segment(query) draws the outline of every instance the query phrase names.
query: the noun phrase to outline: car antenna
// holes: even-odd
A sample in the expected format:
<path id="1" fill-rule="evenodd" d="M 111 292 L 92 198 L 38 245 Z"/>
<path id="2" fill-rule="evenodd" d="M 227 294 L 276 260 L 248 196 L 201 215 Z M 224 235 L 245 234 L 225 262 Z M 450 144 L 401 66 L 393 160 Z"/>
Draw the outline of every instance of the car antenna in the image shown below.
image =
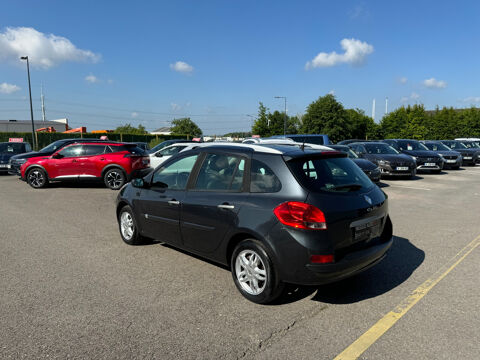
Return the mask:
<path id="1" fill-rule="evenodd" d="M 301 148 L 302 151 L 306 151 L 303 149 L 305 149 L 305 145 L 306 137 L 304 137 L 303 142 Z"/>

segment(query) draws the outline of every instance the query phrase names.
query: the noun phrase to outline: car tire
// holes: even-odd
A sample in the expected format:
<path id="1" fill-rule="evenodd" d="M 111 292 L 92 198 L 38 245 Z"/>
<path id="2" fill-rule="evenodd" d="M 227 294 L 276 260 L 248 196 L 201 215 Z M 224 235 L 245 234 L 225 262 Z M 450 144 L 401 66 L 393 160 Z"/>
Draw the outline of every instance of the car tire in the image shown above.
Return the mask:
<path id="1" fill-rule="evenodd" d="M 271 257 L 268 254 L 268 250 L 259 240 L 247 239 L 240 242 L 234 249 L 231 259 L 231 269 L 234 282 L 237 288 L 244 297 L 253 302 L 260 304 L 270 303 L 280 296 L 284 288 L 284 284 L 279 278 Z"/>
<path id="2" fill-rule="evenodd" d="M 47 174 L 43 169 L 39 168 L 34 168 L 30 170 L 29 170 L 26 175 L 26 180 L 29 185 L 34 188 L 37 189 L 45 187 L 48 185 L 48 178 Z"/>
<path id="3" fill-rule="evenodd" d="M 126 177 L 123 171 L 119 168 L 112 168 L 105 172 L 104 177 L 103 177 L 105 185 L 109 188 L 113 190 L 117 190 L 121 188 L 125 183 L 126 181 Z"/>
<path id="4" fill-rule="evenodd" d="M 118 221 L 120 234 L 124 242 L 130 245 L 138 245 L 144 243 L 144 237 L 140 236 L 138 226 L 133 211 L 130 206 L 126 205 L 119 211 L 118 216 Z"/>

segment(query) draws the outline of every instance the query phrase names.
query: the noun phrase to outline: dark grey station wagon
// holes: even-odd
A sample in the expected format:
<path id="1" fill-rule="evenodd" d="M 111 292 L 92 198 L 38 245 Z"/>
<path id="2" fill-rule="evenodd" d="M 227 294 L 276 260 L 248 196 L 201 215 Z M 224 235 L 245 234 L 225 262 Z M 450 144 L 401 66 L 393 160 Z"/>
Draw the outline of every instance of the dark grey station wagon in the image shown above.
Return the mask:
<path id="1" fill-rule="evenodd" d="M 343 152 L 314 150 L 307 147 L 296 146 L 235 144 L 222 144 L 198 148 L 175 155 L 145 177 L 136 179 L 122 188 L 117 199 L 117 215 L 121 236 L 126 243 L 133 245 L 151 239 L 161 241 L 219 263 L 230 266 L 235 284 L 244 297 L 258 303 L 268 303 L 280 295 L 285 283 L 305 285 L 317 285 L 339 280 L 358 273 L 378 263 L 386 254 L 392 243 L 392 225 L 388 213 L 387 197 Z"/>

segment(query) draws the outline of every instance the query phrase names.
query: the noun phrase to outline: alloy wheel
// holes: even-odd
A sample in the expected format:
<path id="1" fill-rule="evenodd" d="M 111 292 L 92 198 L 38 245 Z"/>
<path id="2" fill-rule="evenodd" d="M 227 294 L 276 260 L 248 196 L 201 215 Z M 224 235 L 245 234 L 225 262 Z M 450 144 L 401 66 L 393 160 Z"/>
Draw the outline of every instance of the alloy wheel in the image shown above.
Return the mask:
<path id="1" fill-rule="evenodd" d="M 260 295 L 264 290 L 267 283 L 267 272 L 264 263 L 259 255 L 254 250 L 243 250 L 238 255 L 235 262 L 235 274 L 238 281 L 243 290 L 249 294 L 254 295 Z"/>
<path id="2" fill-rule="evenodd" d="M 45 182 L 45 178 L 43 174 L 40 170 L 32 170 L 28 175 L 28 180 L 30 184 L 34 187 L 39 187 L 43 186 Z"/>
<path id="3" fill-rule="evenodd" d="M 133 236 L 135 229 L 133 219 L 130 213 L 126 212 L 122 212 L 120 220 L 120 224 L 122 235 L 126 240 L 131 240 Z"/>
<path id="4" fill-rule="evenodd" d="M 121 186 L 123 182 L 123 177 L 121 173 L 117 171 L 112 171 L 108 173 L 107 176 L 106 180 L 109 187 L 115 189 Z"/>

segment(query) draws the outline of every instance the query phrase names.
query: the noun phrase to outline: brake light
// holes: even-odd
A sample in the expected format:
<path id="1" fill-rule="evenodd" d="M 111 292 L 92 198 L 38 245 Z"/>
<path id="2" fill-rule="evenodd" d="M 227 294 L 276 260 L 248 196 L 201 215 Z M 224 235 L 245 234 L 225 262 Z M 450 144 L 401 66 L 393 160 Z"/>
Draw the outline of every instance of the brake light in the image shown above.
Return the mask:
<path id="1" fill-rule="evenodd" d="M 334 255 L 311 255 L 310 260 L 311 263 L 322 263 L 320 264 L 330 263 L 334 262 Z"/>
<path id="2" fill-rule="evenodd" d="M 286 202 L 277 206 L 274 210 L 274 214 L 282 224 L 299 229 L 322 230 L 328 229 L 327 228 L 325 217 L 323 212 L 315 206 L 301 202 Z"/>

